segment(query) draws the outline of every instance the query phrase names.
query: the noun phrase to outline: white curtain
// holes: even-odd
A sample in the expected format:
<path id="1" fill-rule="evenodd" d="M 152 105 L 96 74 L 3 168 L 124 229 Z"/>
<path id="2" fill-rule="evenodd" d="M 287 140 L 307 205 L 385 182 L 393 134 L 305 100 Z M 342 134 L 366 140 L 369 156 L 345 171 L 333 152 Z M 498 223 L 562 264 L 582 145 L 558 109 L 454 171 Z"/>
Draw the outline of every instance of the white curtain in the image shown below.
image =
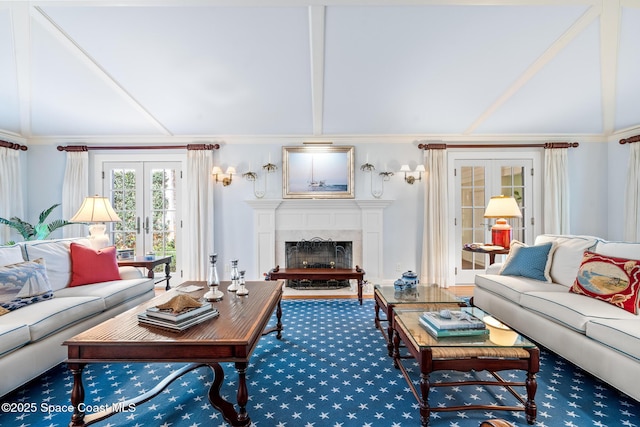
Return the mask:
<path id="1" fill-rule="evenodd" d="M 23 212 L 22 179 L 20 160 L 20 151 L 13 149 L 4 147 L 0 147 L 0 217 L 8 219 L 14 216 L 24 219 Z M 0 244 L 19 237 L 17 236 L 11 236 L 11 229 L 6 226 L 0 225 Z"/>
<path id="2" fill-rule="evenodd" d="M 629 144 L 630 148 L 625 199 L 625 210 L 624 221 L 625 225 L 624 234 L 624 239 L 633 242 L 640 242 L 640 227 L 639 223 L 640 219 L 640 142 Z"/>
<path id="3" fill-rule="evenodd" d="M 209 254 L 213 253 L 214 247 L 213 240 L 214 236 L 213 183 L 211 173 L 213 162 L 213 154 L 211 150 L 188 150 L 187 163 L 187 204 L 185 227 L 185 232 L 183 240 L 186 244 L 185 251 L 187 255 L 184 264 L 186 272 L 186 280 L 206 280 Z"/>
<path id="4" fill-rule="evenodd" d="M 84 200 L 88 195 L 89 182 L 88 173 L 88 165 L 89 163 L 88 152 L 66 152 L 66 164 L 62 192 L 62 218 L 68 220 L 73 217 L 82 204 Z M 78 224 L 64 227 L 62 229 L 64 238 L 73 237 L 79 237 L 87 235 L 87 226 Z"/>
<path id="5" fill-rule="evenodd" d="M 568 148 L 554 148 L 552 149 L 545 149 L 545 157 L 544 188 L 544 205 L 543 203 L 544 216 L 543 233 L 552 234 L 570 234 L 569 199 L 568 156 Z"/>
<path id="6" fill-rule="evenodd" d="M 448 231 L 447 157 L 445 149 L 427 149 L 425 156 L 425 185 L 424 208 L 425 216 L 422 249 L 421 276 L 420 281 L 424 285 L 436 284 L 442 287 L 449 287 L 452 277 L 449 266 Z"/>

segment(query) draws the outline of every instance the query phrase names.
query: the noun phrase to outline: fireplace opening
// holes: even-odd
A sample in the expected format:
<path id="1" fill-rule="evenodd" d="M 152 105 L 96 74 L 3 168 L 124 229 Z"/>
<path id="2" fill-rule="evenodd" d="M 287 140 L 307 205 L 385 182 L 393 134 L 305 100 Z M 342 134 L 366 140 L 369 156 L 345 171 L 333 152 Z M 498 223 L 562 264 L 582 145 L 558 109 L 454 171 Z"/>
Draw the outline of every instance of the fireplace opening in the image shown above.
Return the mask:
<path id="1" fill-rule="evenodd" d="M 349 269 L 353 268 L 352 261 L 352 242 L 348 241 L 340 241 L 326 240 L 316 237 L 309 240 L 303 240 L 292 242 L 285 242 L 285 258 L 286 268 L 328 268 Z M 349 280 L 338 280 L 332 279 L 330 280 L 288 279 L 286 286 L 297 289 L 336 289 L 350 286 Z"/>

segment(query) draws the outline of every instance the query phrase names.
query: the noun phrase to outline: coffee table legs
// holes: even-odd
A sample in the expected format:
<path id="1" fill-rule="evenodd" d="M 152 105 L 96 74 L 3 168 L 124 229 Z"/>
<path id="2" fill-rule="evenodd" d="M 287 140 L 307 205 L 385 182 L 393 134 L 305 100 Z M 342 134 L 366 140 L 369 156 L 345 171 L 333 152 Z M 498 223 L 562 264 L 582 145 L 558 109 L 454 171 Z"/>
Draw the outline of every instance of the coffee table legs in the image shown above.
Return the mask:
<path id="1" fill-rule="evenodd" d="M 236 412 L 234 405 L 221 397 L 220 390 L 224 380 L 224 370 L 219 363 L 200 364 L 196 363 L 185 366 L 173 372 L 152 389 L 145 393 L 118 405 L 113 405 L 105 410 L 91 414 L 86 414 L 83 410 L 85 394 L 82 379 L 82 373 L 86 364 L 74 363 L 67 363 L 74 379 L 71 395 L 71 401 L 73 408 L 73 412 L 69 427 L 84 427 L 107 418 L 117 413 L 145 402 L 158 395 L 173 381 L 188 372 L 203 366 L 208 366 L 212 369 L 214 376 L 213 382 L 209 390 L 208 395 L 211 404 L 222 413 L 224 419 L 231 425 L 235 427 L 247 427 L 252 423 L 246 411 L 248 399 L 248 391 L 246 381 L 247 362 L 236 362 L 235 367 L 239 376 L 238 380 L 237 403 L 240 410 Z"/>
<path id="2" fill-rule="evenodd" d="M 245 427 L 250 425 L 251 421 L 247 414 L 246 407 L 248 400 L 248 392 L 246 384 L 246 369 L 248 365 L 246 362 L 236 362 L 235 366 L 239 376 L 239 381 L 237 395 L 237 402 L 240 410 L 237 413 L 233 404 L 223 399 L 220 395 L 220 391 L 224 378 L 224 372 L 220 364 L 216 363 L 209 364 L 214 373 L 214 380 L 209 392 L 209 399 L 213 406 L 223 414 L 224 419 L 233 426 Z"/>

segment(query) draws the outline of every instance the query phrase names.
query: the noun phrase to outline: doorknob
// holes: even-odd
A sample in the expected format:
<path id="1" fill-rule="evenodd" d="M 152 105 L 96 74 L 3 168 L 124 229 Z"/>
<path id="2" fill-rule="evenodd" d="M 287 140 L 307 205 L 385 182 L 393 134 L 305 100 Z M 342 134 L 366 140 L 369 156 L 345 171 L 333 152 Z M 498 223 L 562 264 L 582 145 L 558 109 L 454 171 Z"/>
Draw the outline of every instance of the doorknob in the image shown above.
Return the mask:
<path id="1" fill-rule="evenodd" d="M 139 234 L 140 234 L 141 218 L 139 217 L 137 217 L 136 222 L 136 233 Z"/>
<path id="2" fill-rule="evenodd" d="M 146 234 L 149 234 L 149 217 L 146 217 L 145 220 L 145 230 Z"/>

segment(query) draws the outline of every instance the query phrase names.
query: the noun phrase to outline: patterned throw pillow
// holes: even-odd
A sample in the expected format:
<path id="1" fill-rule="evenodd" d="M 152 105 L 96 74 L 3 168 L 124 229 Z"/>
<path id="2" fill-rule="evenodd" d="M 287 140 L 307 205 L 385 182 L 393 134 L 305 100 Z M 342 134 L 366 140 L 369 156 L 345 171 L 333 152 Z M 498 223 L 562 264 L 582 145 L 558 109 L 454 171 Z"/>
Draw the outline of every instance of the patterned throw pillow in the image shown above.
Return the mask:
<path id="1" fill-rule="evenodd" d="M 27 261 L 0 267 L 0 307 L 4 309 L 0 313 L 5 314 L 10 311 L 20 308 L 33 303 L 48 299 L 53 298 L 53 293 L 46 272 L 44 260 L 40 258 L 33 261 Z"/>
<path id="2" fill-rule="evenodd" d="M 634 314 L 638 314 L 638 304 L 640 296 L 639 290 L 640 284 L 640 261 L 606 256 L 590 252 L 586 252 L 584 256 L 575 281 L 569 292 L 581 294 L 610 303 Z"/>
<path id="3" fill-rule="evenodd" d="M 551 261 L 555 245 L 553 242 L 549 242 L 534 246 L 528 246 L 523 243 L 514 240 L 511 244 L 510 251 L 506 260 L 499 273 L 501 275 L 520 276 L 542 281 L 552 282 L 550 275 Z"/>
<path id="4" fill-rule="evenodd" d="M 115 246 L 108 247 L 97 251 L 93 249 L 77 243 L 71 243 L 70 248 L 72 276 L 69 285 L 71 287 L 108 281 L 121 279 L 119 272 L 116 256 L 116 250 Z"/>

